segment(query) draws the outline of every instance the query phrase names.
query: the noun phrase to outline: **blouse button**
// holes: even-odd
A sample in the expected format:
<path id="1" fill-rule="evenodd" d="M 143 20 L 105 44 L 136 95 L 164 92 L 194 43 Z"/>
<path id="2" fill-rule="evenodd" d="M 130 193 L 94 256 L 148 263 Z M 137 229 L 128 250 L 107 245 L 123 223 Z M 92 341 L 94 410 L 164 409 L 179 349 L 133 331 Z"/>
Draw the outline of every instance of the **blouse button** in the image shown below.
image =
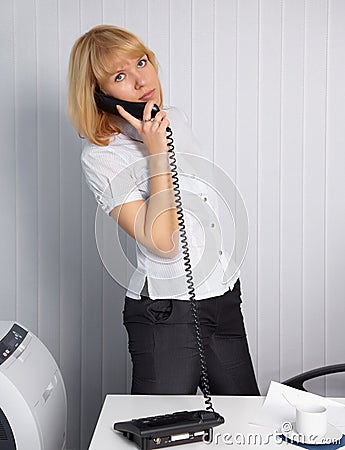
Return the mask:
<path id="1" fill-rule="evenodd" d="M 207 201 L 207 197 L 205 197 L 202 199 L 206 202 Z"/>
<path id="2" fill-rule="evenodd" d="M 219 250 L 219 255 L 222 255 L 223 254 L 222 250 Z"/>
<path id="3" fill-rule="evenodd" d="M 214 228 L 215 226 L 215 224 L 213 223 L 211 223 L 211 228 Z"/>

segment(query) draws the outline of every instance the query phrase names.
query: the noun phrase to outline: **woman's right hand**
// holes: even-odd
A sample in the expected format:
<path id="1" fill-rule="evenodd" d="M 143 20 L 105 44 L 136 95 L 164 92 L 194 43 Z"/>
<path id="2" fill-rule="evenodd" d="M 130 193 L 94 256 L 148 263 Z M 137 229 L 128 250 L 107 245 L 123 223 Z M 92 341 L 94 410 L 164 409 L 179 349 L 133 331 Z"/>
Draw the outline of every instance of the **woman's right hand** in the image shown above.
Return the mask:
<path id="1" fill-rule="evenodd" d="M 151 120 L 151 112 L 155 102 L 151 100 L 146 103 L 143 115 L 143 120 L 139 120 L 126 111 L 124 108 L 118 105 L 117 107 L 119 114 L 133 126 L 142 138 L 144 143 L 146 146 L 150 155 L 168 152 L 168 147 L 166 137 L 166 128 L 169 127 L 170 123 L 166 116 L 166 112 L 162 111 L 158 112 L 153 120 Z"/>

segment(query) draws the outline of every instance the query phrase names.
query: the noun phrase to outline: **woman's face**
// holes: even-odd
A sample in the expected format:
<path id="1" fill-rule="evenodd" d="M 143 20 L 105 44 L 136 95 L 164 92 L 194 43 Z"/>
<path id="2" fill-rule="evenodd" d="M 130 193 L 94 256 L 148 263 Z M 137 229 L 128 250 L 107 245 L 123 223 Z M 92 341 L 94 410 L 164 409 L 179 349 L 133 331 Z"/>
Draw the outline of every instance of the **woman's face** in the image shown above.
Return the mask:
<path id="1" fill-rule="evenodd" d="M 117 60 L 114 61 L 114 71 L 102 85 L 101 88 L 105 94 L 124 101 L 141 102 L 146 102 L 151 99 L 159 106 L 161 102 L 160 93 L 160 85 L 157 73 L 154 67 L 148 59 L 147 55 L 142 55 L 141 57 L 132 59 L 132 58 Z"/>

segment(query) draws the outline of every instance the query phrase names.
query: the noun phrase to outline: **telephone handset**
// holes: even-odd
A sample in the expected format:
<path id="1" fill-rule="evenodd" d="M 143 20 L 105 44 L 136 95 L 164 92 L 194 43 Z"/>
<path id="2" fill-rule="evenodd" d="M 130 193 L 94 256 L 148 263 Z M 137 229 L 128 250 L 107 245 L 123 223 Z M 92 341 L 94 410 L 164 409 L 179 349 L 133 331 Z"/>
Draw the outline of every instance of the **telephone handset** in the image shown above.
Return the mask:
<path id="1" fill-rule="evenodd" d="M 156 449 L 168 446 L 201 441 L 211 442 L 213 427 L 224 423 L 224 418 L 214 411 L 210 391 L 204 348 L 201 333 L 197 303 L 195 299 L 195 291 L 191 266 L 180 192 L 175 154 L 171 128 L 166 128 L 168 145 L 169 159 L 174 187 L 175 201 L 178 216 L 180 239 L 184 261 L 188 291 L 194 323 L 201 370 L 201 388 L 206 405 L 206 411 L 190 411 L 178 412 L 163 416 L 135 419 L 125 422 L 114 423 L 114 429 L 123 433 L 125 437 L 136 442 L 142 450 Z M 126 102 L 106 95 L 96 88 L 94 96 L 98 108 L 111 114 L 120 115 L 115 105 L 121 105 L 125 110 L 138 119 L 142 119 L 146 103 L 138 102 Z M 153 119 L 159 111 L 159 107 L 155 104 L 150 114 Z"/>
<path id="2" fill-rule="evenodd" d="M 125 110 L 138 119 L 142 119 L 144 110 L 146 103 L 140 102 L 130 102 L 117 99 L 114 98 L 105 94 L 98 89 L 96 89 L 94 95 L 95 101 L 98 108 L 104 111 L 112 114 L 119 115 L 118 111 L 116 107 L 118 105 L 122 106 Z M 155 104 L 152 110 L 151 114 L 151 118 L 154 118 L 159 111 L 159 107 Z"/>

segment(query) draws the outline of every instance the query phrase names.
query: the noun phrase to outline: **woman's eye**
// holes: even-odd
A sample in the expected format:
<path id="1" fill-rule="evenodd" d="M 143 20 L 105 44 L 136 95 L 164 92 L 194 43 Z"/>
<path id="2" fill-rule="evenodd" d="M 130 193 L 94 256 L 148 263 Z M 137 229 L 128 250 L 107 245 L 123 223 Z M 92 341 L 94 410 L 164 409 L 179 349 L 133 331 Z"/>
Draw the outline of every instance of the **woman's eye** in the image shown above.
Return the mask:
<path id="1" fill-rule="evenodd" d="M 146 65 L 147 61 L 147 59 L 142 59 L 138 62 L 137 66 L 138 64 L 138 67 L 144 67 Z"/>
<path id="2" fill-rule="evenodd" d="M 125 74 L 121 73 L 119 74 L 115 77 L 115 81 L 122 81 L 124 77 L 124 75 Z"/>

